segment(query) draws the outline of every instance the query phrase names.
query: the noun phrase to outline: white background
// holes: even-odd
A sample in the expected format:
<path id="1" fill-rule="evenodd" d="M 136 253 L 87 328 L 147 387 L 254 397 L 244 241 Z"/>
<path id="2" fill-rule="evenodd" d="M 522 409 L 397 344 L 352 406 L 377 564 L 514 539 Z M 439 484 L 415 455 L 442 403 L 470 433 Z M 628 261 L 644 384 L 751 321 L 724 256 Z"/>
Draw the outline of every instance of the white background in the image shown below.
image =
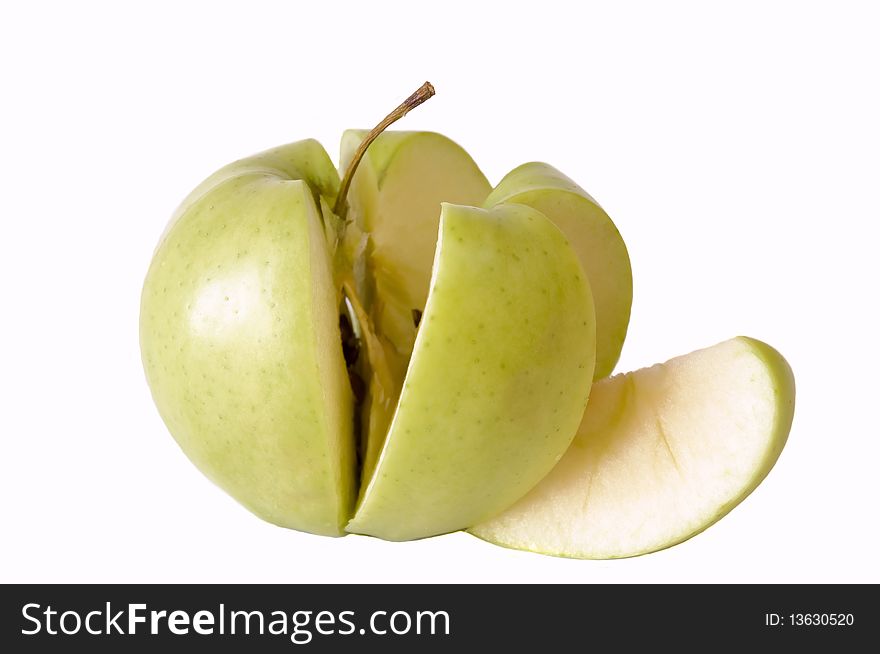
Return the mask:
<path id="1" fill-rule="evenodd" d="M 205 3 L 5 3 L 0 11 L 0 220 L 0 358 L 2 459 L 0 463 L 0 581 L 405 582 L 880 582 L 877 553 L 880 441 L 878 425 L 877 223 L 880 218 L 880 18 L 872 2 L 704 3 L 446 2 L 429 9 L 416 2 Z M 335 157 L 342 129 L 372 125 L 427 78 L 439 94 L 404 120 L 399 128 L 439 130 L 465 145 L 493 182 L 521 161 L 546 160 L 573 177 L 605 206 L 627 240 L 636 280 L 632 322 L 619 370 L 637 368 L 744 333 L 771 342 L 792 362 L 798 385 L 797 415 L 788 445 L 766 482 L 729 516 L 700 536 L 667 551 L 636 559 L 607 562 L 571 561 L 499 549 L 461 533 L 402 545 L 359 537 L 326 539 L 275 528 L 251 516 L 199 474 L 169 436 L 152 403 L 141 369 L 137 333 L 140 286 L 157 239 L 176 204 L 201 178 L 233 159 L 288 141 L 316 136 Z"/>

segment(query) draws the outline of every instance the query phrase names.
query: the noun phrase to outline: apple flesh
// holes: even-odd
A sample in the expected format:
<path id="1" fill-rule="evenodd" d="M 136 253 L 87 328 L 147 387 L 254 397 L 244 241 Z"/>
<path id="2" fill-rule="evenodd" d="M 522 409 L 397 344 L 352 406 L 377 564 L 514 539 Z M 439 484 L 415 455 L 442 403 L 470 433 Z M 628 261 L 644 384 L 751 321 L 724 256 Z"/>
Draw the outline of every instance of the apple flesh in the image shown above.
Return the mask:
<path id="1" fill-rule="evenodd" d="M 202 472 L 258 516 L 281 526 L 327 535 L 341 535 L 353 509 L 356 492 L 352 397 L 341 349 L 338 323 L 340 296 L 331 269 L 332 247 L 326 236 L 325 222 L 331 218 L 320 207 L 337 192 L 338 176 L 323 148 L 315 141 L 301 141 L 231 164 L 206 180 L 183 203 L 159 243 L 144 283 L 141 306 L 140 339 L 145 373 L 162 418 L 185 453 Z"/>
<path id="2" fill-rule="evenodd" d="M 628 328 L 632 301 L 632 273 L 627 249 L 617 228 L 608 215 L 590 195 L 562 173 L 545 163 L 534 162 L 521 165 L 506 175 L 485 201 L 484 206 L 490 207 L 502 202 L 524 204 L 541 212 L 562 230 L 578 255 L 589 280 L 595 303 L 597 348 L 595 378 L 599 379 L 609 375 L 618 361 Z"/>
<path id="3" fill-rule="evenodd" d="M 795 390 L 792 370 L 781 355 L 765 343 L 749 338 L 739 337 L 656 366 L 602 380 L 593 386 L 589 405 L 573 443 L 560 462 L 547 477 L 509 510 L 469 530 L 480 538 L 503 546 L 565 557 L 599 559 L 636 556 L 672 546 L 695 535 L 723 517 L 753 491 L 773 467 L 787 439 L 793 416 Z"/>
<path id="4" fill-rule="evenodd" d="M 428 298 L 400 399 L 375 469 L 365 475 L 359 507 L 347 530 L 391 540 L 415 539 L 461 529 L 494 515 L 516 501 L 546 475 L 569 445 L 580 421 L 589 392 L 595 358 L 595 323 L 589 286 L 578 261 L 562 233 L 540 213 L 522 205 L 500 205 L 490 211 L 444 204 L 440 219 L 440 234 Z"/>

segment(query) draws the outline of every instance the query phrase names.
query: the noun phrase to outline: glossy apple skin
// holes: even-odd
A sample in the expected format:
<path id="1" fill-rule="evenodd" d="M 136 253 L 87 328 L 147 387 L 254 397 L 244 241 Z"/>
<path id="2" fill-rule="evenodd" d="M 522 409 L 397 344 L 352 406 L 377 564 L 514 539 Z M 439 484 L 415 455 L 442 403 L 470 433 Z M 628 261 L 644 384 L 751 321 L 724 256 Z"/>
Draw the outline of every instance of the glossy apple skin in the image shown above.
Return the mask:
<path id="1" fill-rule="evenodd" d="M 545 163 L 532 162 L 521 165 L 506 175 L 485 201 L 483 206 L 490 207 L 503 202 L 524 204 L 540 211 L 562 230 L 578 255 L 589 280 L 595 303 L 597 330 L 597 357 L 594 377 L 598 379 L 608 376 L 613 370 L 619 358 L 628 328 L 632 302 L 633 286 L 631 266 L 626 246 L 616 226 L 604 210 L 590 195 L 562 173 Z"/>
<path id="2" fill-rule="evenodd" d="M 573 444 L 550 474 L 518 503 L 500 515 L 471 529 L 476 536 L 503 546 L 571 558 L 621 558 L 649 553 L 680 543 L 708 528 L 742 502 L 763 480 L 775 464 L 787 440 L 794 416 L 795 384 L 791 367 L 775 349 L 756 339 L 739 337 L 648 368 L 598 381 L 592 389 L 590 403 Z"/>
<path id="3" fill-rule="evenodd" d="M 576 256 L 561 231 L 539 212 L 521 205 L 502 205 L 490 211 L 443 204 L 439 240 L 430 291 L 397 409 L 374 473 L 364 489 L 349 531 L 395 540 L 417 539 L 465 528 L 506 508 L 533 487 L 562 456 L 577 429 L 589 392 L 595 358 L 595 323 L 590 289 Z"/>
<path id="4" fill-rule="evenodd" d="M 341 350 L 338 323 L 339 296 L 331 277 L 331 255 L 318 203 L 335 195 L 339 177 L 322 147 L 315 141 L 301 141 L 231 164 L 206 180 L 184 201 L 159 243 L 144 283 L 141 304 L 140 339 L 144 369 L 159 412 L 180 447 L 204 474 L 257 515 L 275 524 L 325 535 L 340 535 L 353 507 L 355 488 L 352 400 Z"/>

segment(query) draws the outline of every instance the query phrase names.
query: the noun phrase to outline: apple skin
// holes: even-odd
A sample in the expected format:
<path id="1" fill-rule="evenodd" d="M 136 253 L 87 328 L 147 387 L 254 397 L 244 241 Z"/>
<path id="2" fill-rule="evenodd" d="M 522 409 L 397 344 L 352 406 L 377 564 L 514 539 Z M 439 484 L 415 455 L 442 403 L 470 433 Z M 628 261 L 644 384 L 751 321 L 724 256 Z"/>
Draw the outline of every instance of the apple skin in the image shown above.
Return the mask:
<path id="1" fill-rule="evenodd" d="M 462 529 L 498 513 L 529 491 L 556 463 L 572 440 L 587 401 L 595 363 L 595 322 L 589 285 L 578 260 L 562 233 L 544 215 L 523 205 L 501 205 L 489 211 L 444 203 L 440 220 L 440 233 L 430 291 L 397 409 L 373 474 L 362 489 L 359 507 L 347 530 L 391 540 L 416 539 Z"/>
<path id="2" fill-rule="evenodd" d="M 184 201 L 161 238 L 144 283 L 141 304 L 140 339 L 144 369 L 159 413 L 184 452 L 204 474 L 255 514 L 277 525 L 337 537 L 351 514 L 356 491 L 351 392 L 341 350 L 338 320 L 339 295 L 331 274 L 331 248 L 320 206 L 335 195 L 339 178 L 329 158 L 317 141 L 300 141 L 236 162 L 213 174 Z"/>
<path id="3" fill-rule="evenodd" d="M 607 377 L 613 370 L 619 358 L 627 332 L 631 309 L 633 288 L 632 273 L 627 248 L 617 228 L 608 215 L 590 195 L 562 173 L 545 163 L 531 162 L 519 166 L 506 175 L 482 205 L 487 208 L 503 202 L 524 204 L 540 211 L 562 230 L 578 255 L 589 280 L 595 303 L 597 330 L 597 355 L 595 379 Z"/>
<path id="4" fill-rule="evenodd" d="M 572 446 L 550 474 L 516 505 L 492 519 L 469 530 L 476 536 L 498 545 L 562 557 L 604 559 L 638 556 L 676 545 L 707 529 L 737 506 L 763 481 L 778 459 L 790 433 L 794 412 L 795 388 L 793 372 L 783 357 L 769 345 L 751 338 L 739 337 L 662 364 L 599 381 L 592 388 L 590 403 Z"/>

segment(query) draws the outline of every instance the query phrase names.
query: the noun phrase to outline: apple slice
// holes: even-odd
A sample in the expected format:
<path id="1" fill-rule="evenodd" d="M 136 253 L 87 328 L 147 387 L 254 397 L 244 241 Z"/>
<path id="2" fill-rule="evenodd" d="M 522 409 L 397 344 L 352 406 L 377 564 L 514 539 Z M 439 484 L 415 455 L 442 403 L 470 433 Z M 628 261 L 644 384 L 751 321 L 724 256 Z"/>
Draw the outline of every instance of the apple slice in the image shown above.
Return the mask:
<path id="1" fill-rule="evenodd" d="M 419 317 L 425 308 L 436 247 L 442 202 L 479 207 L 491 190 L 491 185 L 466 151 L 447 137 L 433 132 L 384 131 L 371 142 L 353 177 L 349 201 L 349 221 L 343 249 L 353 271 L 350 282 L 354 289 L 346 293 L 354 305 L 356 320 L 363 329 L 362 341 L 370 356 L 359 358 L 358 371 L 366 382 L 367 395 L 358 413 L 363 432 L 360 437 L 361 479 L 370 479 L 390 425 L 415 341 Z M 341 141 L 340 170 L 346 170 L 368 133 L 364 130 L 346 130 Z"/>
<path id="2" fill-rule="evenodd" d="M 525 497 L 502 514 L 471 529 L 471 534 L 503 546 L 565 557 L 599 559 L 629 557 L 656 551 L 682 542 L 718 521 L 755 489 L 773 467 L 787 439 L 793 417 L 795 390 L 792 370 L 781 355 L 765 343 L 749 338 L 739 337 L 653 367 L 603 380 L 593 386 L 589 405 L 572 446 L 552 472 Z"/>
<path id="3" fill-rule="evenodd" d="M 358 287 L 358 292 L 378 331 L 396 349 L 396 368 L 402 373 L 414 345 L 416 330 L 413 311 L 422 312 L 426 303 L 437 237 L 441 202 L 479 207 L 491 191 L 491 185 L 466 151 L 447 137 L 431 132 L 385 131 L 373 141 L 355 173 L 349 198 L 350 212 L 362 232 L 370 234 L 365 263 L 368 267 L 369 288 Z M 348 168 L 354 153 L 367 134 L 365 130 L 346 130 L 341 141 L 340 169 Z"/>
<path id="4" fill-rule="evenodd" d="M 144 284 L 141 305 L 140 337 L 144 369 L 160 414 L 183 451 L 206 475 L 254 513 L 275 524 L 326 535 L 342 535 L 355 501 L 355 448 L 352 423 L 353 403 L 340 343 L 338 314 L 341 298 L 332 274 L 326 222 L 336 219 L 326 208 L 326 199 L 335 196 L 340 181 L 331 161 L 318 142 L 308 139 L 233 163 L 211 176 L 186 198 L 160 240 Z"/>
<path id="5" fill-rule="evenodd" d="M 488 210 L 444 204 L 440 215 L 440 233 L 429 294 L 400 398 L 372 476 L 363 480 L 359 506 L 347 530 L 391 540 L 415 539 L 462 529 L 498 513 L 524 495 L 554 466 L 572 440 L 587 401 L 595 357 L 595 326 L 591 293 L 578 259 L 561 232 L 539 212 L 521 205 L 504 205 Z"/>
<path id="6" fill-rule="evenodd" d="M 570 179 L 554 168 L 544 163 L 533 162 L 521 165 L 506 175 L 485 201 L 484 206 L 490 207 L 502 202 L 524 204 L 540 211 L 562 230 L 578 255 L 589 280 L 595 302 L 597 351 L 594 377 L 598 379 L 610 375 L 619 358 L 629 323 L 632 300 L 632 274 L 628 253 L 622 237 L 611 219 L 592 197 Z"/>

